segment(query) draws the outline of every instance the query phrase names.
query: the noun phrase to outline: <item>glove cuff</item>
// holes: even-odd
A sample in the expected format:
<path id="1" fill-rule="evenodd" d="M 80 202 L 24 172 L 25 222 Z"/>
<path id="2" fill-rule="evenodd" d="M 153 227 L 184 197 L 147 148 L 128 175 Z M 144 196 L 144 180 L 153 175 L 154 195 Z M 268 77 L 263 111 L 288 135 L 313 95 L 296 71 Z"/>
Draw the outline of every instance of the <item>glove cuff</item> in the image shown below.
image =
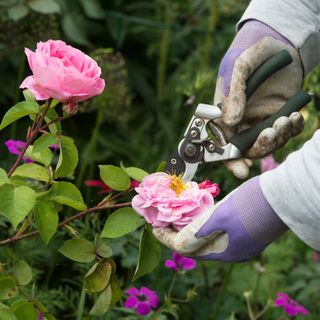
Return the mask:
<path id="1" fill-rule="evenodd" d="M 281 220 L 272 208 L 264 196 L 260 187 L 259 176 L 254 178 L 253 178 L 240 186 L 237 191 L 232 196 L 233 203 L 238 213 L 240 219 L 243 225 L 250 236 L 256 240 L 266 244 L 270 243 L 277 238 L 288 229 L 287 225 Z"/>

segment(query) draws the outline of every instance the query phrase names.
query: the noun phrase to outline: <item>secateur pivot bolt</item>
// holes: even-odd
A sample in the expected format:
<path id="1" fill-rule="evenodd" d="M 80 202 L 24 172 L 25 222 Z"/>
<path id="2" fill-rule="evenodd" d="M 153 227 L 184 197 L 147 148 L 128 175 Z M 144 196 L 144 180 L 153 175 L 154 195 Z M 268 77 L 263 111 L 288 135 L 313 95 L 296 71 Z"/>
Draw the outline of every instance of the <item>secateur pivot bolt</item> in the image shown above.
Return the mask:
<path id="1" fill-rule="evenodd" d="M 214 144 L 210 143 L 212 144 L 209 144 L 207 148 L 209 152 L 214 152 L 216 148 Z"/>
<path id="2" fill-rule="evenodd" d="M 172 165 L 175 165 L 177 162 L 178 161 L 174 158 L 172 158 L 170 162 L 171 162 Z"/>
<path id="3" fill-rule="evenodd" d="M 197 127 L 201 127 L 203 124 L 203 123 L 202 119 L 198 118 L 196 119 L 195 120 L 195 124 Z"/>
<path id="4" fill-rule="evenodd" d="M 192 138 L 193 138 L 197 137 L 198 133 L 196 130 L 191 130 L 190 134 Z"/>

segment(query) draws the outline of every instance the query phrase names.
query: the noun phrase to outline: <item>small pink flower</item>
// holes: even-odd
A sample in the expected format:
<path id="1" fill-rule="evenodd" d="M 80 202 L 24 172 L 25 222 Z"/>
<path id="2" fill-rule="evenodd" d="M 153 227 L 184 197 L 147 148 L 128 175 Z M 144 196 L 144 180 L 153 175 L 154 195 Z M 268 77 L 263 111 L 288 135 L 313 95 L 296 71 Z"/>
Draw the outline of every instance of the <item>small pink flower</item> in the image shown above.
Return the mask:
<path id="1" fill-rule="evenodd" d="M 107 193 L 112 192 L 113 189 L 108 186 L 108 185 L 103 182 L 99 180 L 87 180 L 84 182 L 86 186 L 93 187 L 97 187 L 103 189 L 99 191 L 99 194 L 103 194 Z M 130 186 L 131 188 L 135 188 L 139 186 L 140 182 L 136 181 L 137 180 L 133 180 L 130 182 Z"/>
<path id="2" fill-rule="evenodd" d="M 8 150 L 11 154 L 20 155 L 25 145 L 25 142 L 18 140 L 16 140 L 10 139 L 6 141 L 5 144 L 8 149 Z M 34 161 L 27 157 L 23 157 L 23 161 L 27 163 L 31 163 Z"/>
<path id="3" fill-rule="evenodd" d="M 304 315 L 308 315 L 310 312 L 296 301 L 290 298 L 287 294 L 281 292 L 277 293 L 278 297 L 275 301 L 275 306 L 278 307 L 283 307 L 285 313 L 290 316 L 295 316 L 298 314 Z"/>
<path id="4" fill-rule="evenodd" d="M 210 183 L 212 182 L 208 179 L 205 180 L 199 184 L 199 188 L 202 189 L 206 189 L 213 197 L 214 198 L 218 196 L 220 192 L 220 189 L 218 183 Z"/>
<path id="5" fill-rule="evenodd" d="M 26 48 L 25 53 L 27 57 L 30 68 L 33 74 L 25 79 L 20 86 L 20 88 L 28 88 L 33 94 L 37 100 L 45 100 L 51 98 L 57 99 L 66 105 L 66 110 L 71 113 L 76 112 L 77 107 L 77 103 L 88 99 L 94 96 L 101 94 L 105 85 L 104 79 L 100 78 L 101 70 L 96 61 L 81 51 L 59 40 L 49 40 L 45 42 L 38 42 L 35 52 Z"/>
<path id="6" fill-rule="evenodd" d="M 38 320 L 43 320 L 43 316 L 41 312 L 39 310 L 38 315 Z"/>
<path id="7" fill-rule="evenodd" d="M 99 194 L 102 194 L 107 193 L 112 191 L 112 189 L 107 185 L 103 182 L 99 180 L 88 180 L 84 181 L 85 185 L 91 187 L 97 187 L 103 189 L 99 191 Z"/>
<path id="8" fill-rule="evenodd" d="M 182 179 L 174 175 L 169 175 L 162 172 L 158 172 L 145 177 L 138 187 L 135 189 L 138 194 L 132 199 L 132 207 L 138 214 L 144 217 L 146 221 L 154 227 L 165 227 L 171 225 L 176 229 L 179 230 L 190 223 L 207 209 L 213 205 L 213 196 L 205 189 L 200 189 L 196 182 L 190 182 L 184 183 Z"/>
<path id="9" fill-rule="evenodd" d="M 261 159 L 260 164 L 260 168 L 261 172 L 265 172 L 273 169 L 279 166 L 279 163 L 275 161 L 275 160 L 272 154 L 269 155 Z"/>
<path id="10" fill-rule="evenodd" d="M 160 301 L 155 291 L 153 291 L 145 287 L 141 287 L 140 291 L 137 288 L 133 287 L 126 291 L 126 293 L 128 296 L 127 300 L 125 301 L 124 306 L 131 309 L 135 308 L 138 315 L 147 315 L 152 311 L 150 310 L 155 309 L 157 308 Z"/>
<path id="11" fill-rule="evenodd" d="M 196 266 L 196 261 L 193 259 L 185 257 L 175 252 L 173 252 L 172 256 L 172 260 L 169 259 L 165 261 L 165 266 L 168 268 L 170 268 L 176 271 L 186 270 L 190 270 L 195 268 Z"/>

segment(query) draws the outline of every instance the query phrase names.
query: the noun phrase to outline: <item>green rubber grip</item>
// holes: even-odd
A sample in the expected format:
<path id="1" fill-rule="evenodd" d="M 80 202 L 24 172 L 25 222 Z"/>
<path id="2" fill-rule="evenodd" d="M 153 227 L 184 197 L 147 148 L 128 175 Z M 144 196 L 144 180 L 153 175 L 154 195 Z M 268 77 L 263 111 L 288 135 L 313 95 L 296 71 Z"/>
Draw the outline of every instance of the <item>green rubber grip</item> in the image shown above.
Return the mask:
<path id="1" fill-rule="evenodd" d="M 248 79 L 246 83 L 246 97 L 248 101 L 251 96 L 258 87 L 267 79 L 273 74 L 288 65 L 292 62 L 292 58 L 287 50 L 283 50 L 278 53 L 265 62 L 259 67 L 255 71 Z"/>
<path id="2" fill-rule="evenodd" d="M 292 112 L 299 111 L 300 109 L 311 101 L 311 96 L 307 93 L 301 90 L 300 90 L 279 110 L 270 116 L 266 119 L 255 126 L 242 131 L 236 134 L 229 139 L 229 141 L 238 148 L 243 155 L 247 150 L 249 150 L 256 140 L 261 131 L 269 127 L 272 127 L 273 123 L 281 116 L 289 116 Z"/>

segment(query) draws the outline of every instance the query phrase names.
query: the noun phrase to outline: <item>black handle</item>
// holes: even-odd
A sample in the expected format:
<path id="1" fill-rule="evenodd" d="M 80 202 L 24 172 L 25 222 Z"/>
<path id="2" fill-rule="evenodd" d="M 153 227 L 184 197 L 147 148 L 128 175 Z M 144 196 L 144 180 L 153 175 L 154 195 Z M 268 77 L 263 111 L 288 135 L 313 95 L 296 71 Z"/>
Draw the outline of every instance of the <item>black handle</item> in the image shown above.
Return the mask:
<path id="1" fill-rule="evenodd" d="M 280 70 L 292 62 L 292 58 L 287 50 L 283 50 L 276 54 L 257 68 L 253 74 L 247 79 L 246 86 L 246 97 L 248 101 L 251 96 L 258 87 L 267 79 L 273 74 Z"/>
<path id="2" fill-rule="evenodd" d="M 298 111 L 304 106 L 311 101 L 311 96 L 307 93 L 301 90 L 300 90 L 279 110 L 266 119 L 255 126 L 242 131 L 236 134 L 228 140 L 240 150 L 242 154 L 244 153 L 253 145 L 261 131 L 267 128 L 272 126 L 276 119 L 282 116 L 289 116 L 293 112 Z"/>

